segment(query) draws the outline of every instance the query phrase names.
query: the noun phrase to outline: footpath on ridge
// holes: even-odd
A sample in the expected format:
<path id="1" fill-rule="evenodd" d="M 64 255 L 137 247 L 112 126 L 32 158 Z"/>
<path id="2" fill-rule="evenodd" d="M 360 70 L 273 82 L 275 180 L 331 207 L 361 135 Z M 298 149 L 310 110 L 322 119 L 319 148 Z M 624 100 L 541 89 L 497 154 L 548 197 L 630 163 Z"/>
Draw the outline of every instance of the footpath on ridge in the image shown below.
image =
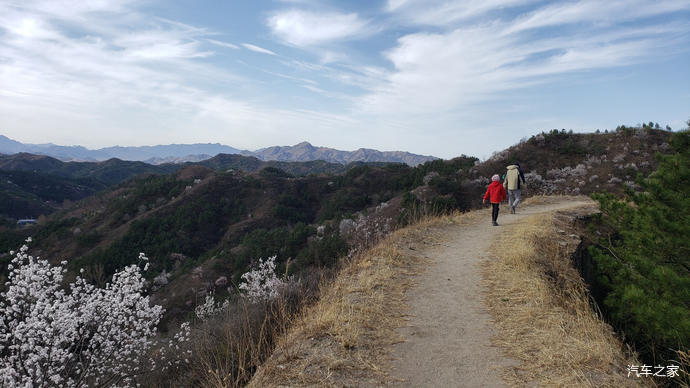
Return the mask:
<path id="1" fill-rule="evenodd" d="M 448 226 L 440 230 L 434 240 L 440 243 L 427 245 L 419 253 L 430 260 L 428 267 L 414 279 L 415 285 L 407 291 L 408 324 L 399 331 L 405 341 L 393 346 L 391 377 L 397 386 L 421 387 L 462 386 L 474 387 L 483 386 L 497 387 L 505 386 L 496 367 L 514 365 L 515 361 L 504 357 L 498 348 L 491 344 L 492 320 L 484 304 L 481 265 L 492 258 L 490 247 L 497 237 L 511 228 L 519 228 L 521 220 L 530 216 L 593 204 L 586 199 L 575 200 L 571 197 L 551 203 L 518 207 L 517 214 L 509 214 L 508 205 L 502 204 L 498 227 L 490 225 L 490 210 L 478 212 L 486 217 L 474 217 L 470 222 Z"/>
<path id="2" fill-rule="evenodd" d="M 510 236 L 522 226 L 526 228 L 536 215 L 550 215 L 563 210 L 570 212 L 582 207 L 589 211 L 595 208 L 594 202 L 585 197 L 553 197 L 530 198 L 528 206 L 519 206 L 516 214 L 511 214 L 502 206 L 498 227 L 491 225 L 491 208 L 486 208 L 455 216 L 432 218 L 394 232 L 359 258 L 346 265 L 332 283 L 325 287 L 319 301 L 305 310 L 279 340 L 275 351 L 254 375 L 249 387 L 344 386 L 373 387 L 388 386 L 411 387 L 504 387 L 500 369 L 519 365 L 517 361 L 509 359 L 491 341 L 495 325 L 485 304 L 487 288 L 482 273 L 482 267 L 497 259 L 491 250 L 500 237 Z"/>

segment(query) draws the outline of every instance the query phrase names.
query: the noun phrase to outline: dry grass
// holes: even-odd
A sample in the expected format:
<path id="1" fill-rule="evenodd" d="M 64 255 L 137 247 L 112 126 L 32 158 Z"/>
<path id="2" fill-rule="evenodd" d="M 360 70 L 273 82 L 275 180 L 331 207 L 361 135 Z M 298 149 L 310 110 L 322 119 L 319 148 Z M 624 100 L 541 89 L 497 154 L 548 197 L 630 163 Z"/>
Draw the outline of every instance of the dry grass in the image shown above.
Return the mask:
<path id="1" fill-rule="evenodd" d="M 402 340 L 396 330 L 405 323 L 405 292 L 412 284 L 412 276 L 423 268 L 426 259 L 417 256 L 415 245 L 429 243 L 428 231 L 438 226 L 464 219 L 457 215 L 422 219 L 411 227 L 396 231 L 368 250 L 357 256 L 344 265 L 337 277 L 331 282 L 322 286 L 320 301 L 305 309 L 286 335 L 280 340 L 273 355 L 259 370 L 250 383 L 251 387 L 300 386 L 377 386 L 391 382 L 385 367 L 389 360 L 391 345 Z"/>
<path id="2" fill-rule="evenodd" d="M 680 364 L 680 374 L 681 380 L 678 385 L 683 388 L 690 388 L 690 351 L 677 350 L 678 364 Z"/>
<path id="3" fill-rule="evenodd" d="M 563 386 L 634 386 L 651 380 L 627 379 L 626 365 L 640 363 L 626 353 L 611 329 L 591 308 L 586 286 L 568 259 L 576 244 L 575 238 L 567 237 L 567 224 L 555 222 L 553 214 L 528 218 L 514 228 L 507 229 L 494 248 L 500 258 L 487 264 L 484 276 L 490 290 L 487 296 L 488 307 L 496 322 L 497 334 L 493 340 L 520 364 L 505 371 L 503 377 L 512 385 Z M 437 229 L 451 223 L 470 224 L 486 217 L 484 209 L 463 214 L 424 219 L 409 227 L 396 231 L 365 252 L 346 263 L 332 282 L 322 285 L 320 300 L 302 311 L 283 337 L 278 340 L 274 353 L 259 369 L 250 383 L 251 387 L 314 386 L 375 386 L 388 385 L 396 381 L 387 373 L 392 345 L 403 340 L 396 330 L 405 324 L 405 293 L 412 285 L 413 275 L 422 271 L 427 260 L 419 255 L 418 246 L 431 243 Z M 523 203 L 528 206 L 582 200 L 582 197 L 532 197 Z"/>
<path id="4" fill-rule="evenodd" d="M 571 225 L 567 221 L 558 220 L 551 214 L 532 216 L 509 230 L 494 244 L 497 259 L 488 263 L 483 274 L 489 290 L 485 299 L 495 321 L 497 333 L 493 339 L 509 356 L 519 361 L 519 366 L 504 370 L 503 377 L 513 385 L 617 387 L 622 386 L 635 386 L 648 380 L 627 378 L 626 365 L 641 365 L 624 348 L 609 326 L 592 310 L 586 285 L 570 261 L 570 256 L 580 240 L 566 232 Z M 554 199 L 535 197 L 529 202 L 550 201 Z"/>
<path id="5" fill-rule="evenodd" d="M 285 292 L 277 298 L 267 303 L 250 303 L 243 298 L 233 298 L 226 310 L 215 316 L 202 320 L 193 320 L 189 342 L 180 344 L 174 351 L 172 368 L 160 369 L 146 376 L 141 382 L 144 386 L 155 387 L 240 387 L 246 385 L 256 370 L 270 355 L 277 338 L 284 333 L 297 308 L 303 303 L 302 298 L 294 293 Z M 157 359 L 156 364 L 167 365 L 167 361 Z M 153 357 L 160 356 L 155 351 Z"/>

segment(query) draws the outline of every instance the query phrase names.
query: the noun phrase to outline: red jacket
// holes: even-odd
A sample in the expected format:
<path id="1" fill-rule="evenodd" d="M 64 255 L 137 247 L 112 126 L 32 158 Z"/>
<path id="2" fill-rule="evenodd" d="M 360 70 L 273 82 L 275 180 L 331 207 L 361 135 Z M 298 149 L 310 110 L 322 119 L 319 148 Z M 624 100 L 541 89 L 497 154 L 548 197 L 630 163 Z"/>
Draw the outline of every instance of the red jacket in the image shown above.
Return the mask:
<path id="1" fill-rule="evenodd" d="M 506 199 L 506 192 L 504 187 L 501 183 L 497 181 L 493 181 L 488 187 L 486 192 L 483 198 L 485 200 L 489 199 L 491 203 L 499 203 Z"/>

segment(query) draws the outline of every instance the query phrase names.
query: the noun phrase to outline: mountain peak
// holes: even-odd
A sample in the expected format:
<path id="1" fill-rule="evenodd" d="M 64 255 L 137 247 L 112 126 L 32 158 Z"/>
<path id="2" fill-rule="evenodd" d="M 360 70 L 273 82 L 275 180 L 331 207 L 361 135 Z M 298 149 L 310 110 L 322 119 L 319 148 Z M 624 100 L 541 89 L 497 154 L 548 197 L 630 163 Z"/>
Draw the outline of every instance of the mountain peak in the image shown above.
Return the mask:
<path id="1" fill-rule="evenodd" d="M 208 158 L 220 154 L 235 154 L 247 156 L 253 156 L 264 161 L 306 161 L 321 160 L 332 163 L 346 164 L 357 161 L 368 162 L 389 162 L 404 163 L 414 166 L 436 158 L 431 156 L 417 155 L 404 152 L 383 152 L 376 150 L 362 148 L 356 151 L 344 151 L 320 146 L 316 147 L 307 141 L 303 141 L 293 146 L 275 146 L 252 151 L 244 151 L 218 143 L 174 144 L 147 146 L 112 146 L 95 150 L 87 149 L 81 146 L 71 146 L 24 144 L 0 135 L 0 153 L 9 154 L 24 152 L 47 155 L 65 161 L 105 161 L 113 158 L 132 161 L 144 161 L 149 163 L 180 162 L 187 160 L 196 161 Z"/>

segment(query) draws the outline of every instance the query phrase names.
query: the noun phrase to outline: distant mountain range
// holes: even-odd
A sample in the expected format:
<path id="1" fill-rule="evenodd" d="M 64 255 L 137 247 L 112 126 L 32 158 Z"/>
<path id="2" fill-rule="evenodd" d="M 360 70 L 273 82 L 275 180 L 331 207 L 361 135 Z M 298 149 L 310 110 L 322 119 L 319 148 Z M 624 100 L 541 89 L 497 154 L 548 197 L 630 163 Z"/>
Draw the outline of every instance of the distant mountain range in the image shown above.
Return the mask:
<path id="1" fill-rule="evenodd" d="M 77 161 L 64 162 L 49 156 L 22 152 L 9 155 L 0 155 L 0 226 L 3 218 L 35 218 L 42 214 L 47 215 L 62 207 L 65 200 L 73 201 L 79 200 L 136 176 L 151 174 L 164 175 L 177 172 L 187 167 L 204 170 L 209 169 L 223 172 L 240 171 L 251 173 L 267 169 L 262 175 L 274 175 L 284 177 L 343 173 L 352 168 L 365 165 L 374 167 L 387 164 L 383 162 L 353 162 L 346 165 L 316 160 L 295 162 L 277 161 L 264 161 L 252 156 L 246 156 L 235 154 L 219 154 L 213 157 L 196 162 L 186 161 L 182 163 L 166 163 L 154 165 L 139 161 L 126 161 L 115 158 L 97 162 L 91 161 L 87 162 Z"/>
<path id="2" fill-rule="evenodd" d="M 14 154 L 22 152 L 45 155 L 65 161 L 102 161 L 114 158 L 133 161 L 141 161 L 152 164 L 197 162 L 208 159 L 219 154 L 236 154 L 246 156 L 253 156 L 264 161 L 285 161 L 285 162 L 322 160 L 331 163 L 348 164 L 352 162 L 392 162 L 403 163 L 413 166 L 438 158 L 431 156 L 419 155 L 401 151 L 382 151 L 361 148 L 355 151 L 343 151 L 325 147 L 316 147 L 307 142 L 303 142 L 293 146 L 275 146 L 254 151 L 242 150 L 217 143 L 178 144 L 130 147 L 114 146 L 93 150 L 80 146 L 61 146 L 50 143 L 44 144 L 25 144 L 0 135 L 0 153 L 7 154 Z"/>

